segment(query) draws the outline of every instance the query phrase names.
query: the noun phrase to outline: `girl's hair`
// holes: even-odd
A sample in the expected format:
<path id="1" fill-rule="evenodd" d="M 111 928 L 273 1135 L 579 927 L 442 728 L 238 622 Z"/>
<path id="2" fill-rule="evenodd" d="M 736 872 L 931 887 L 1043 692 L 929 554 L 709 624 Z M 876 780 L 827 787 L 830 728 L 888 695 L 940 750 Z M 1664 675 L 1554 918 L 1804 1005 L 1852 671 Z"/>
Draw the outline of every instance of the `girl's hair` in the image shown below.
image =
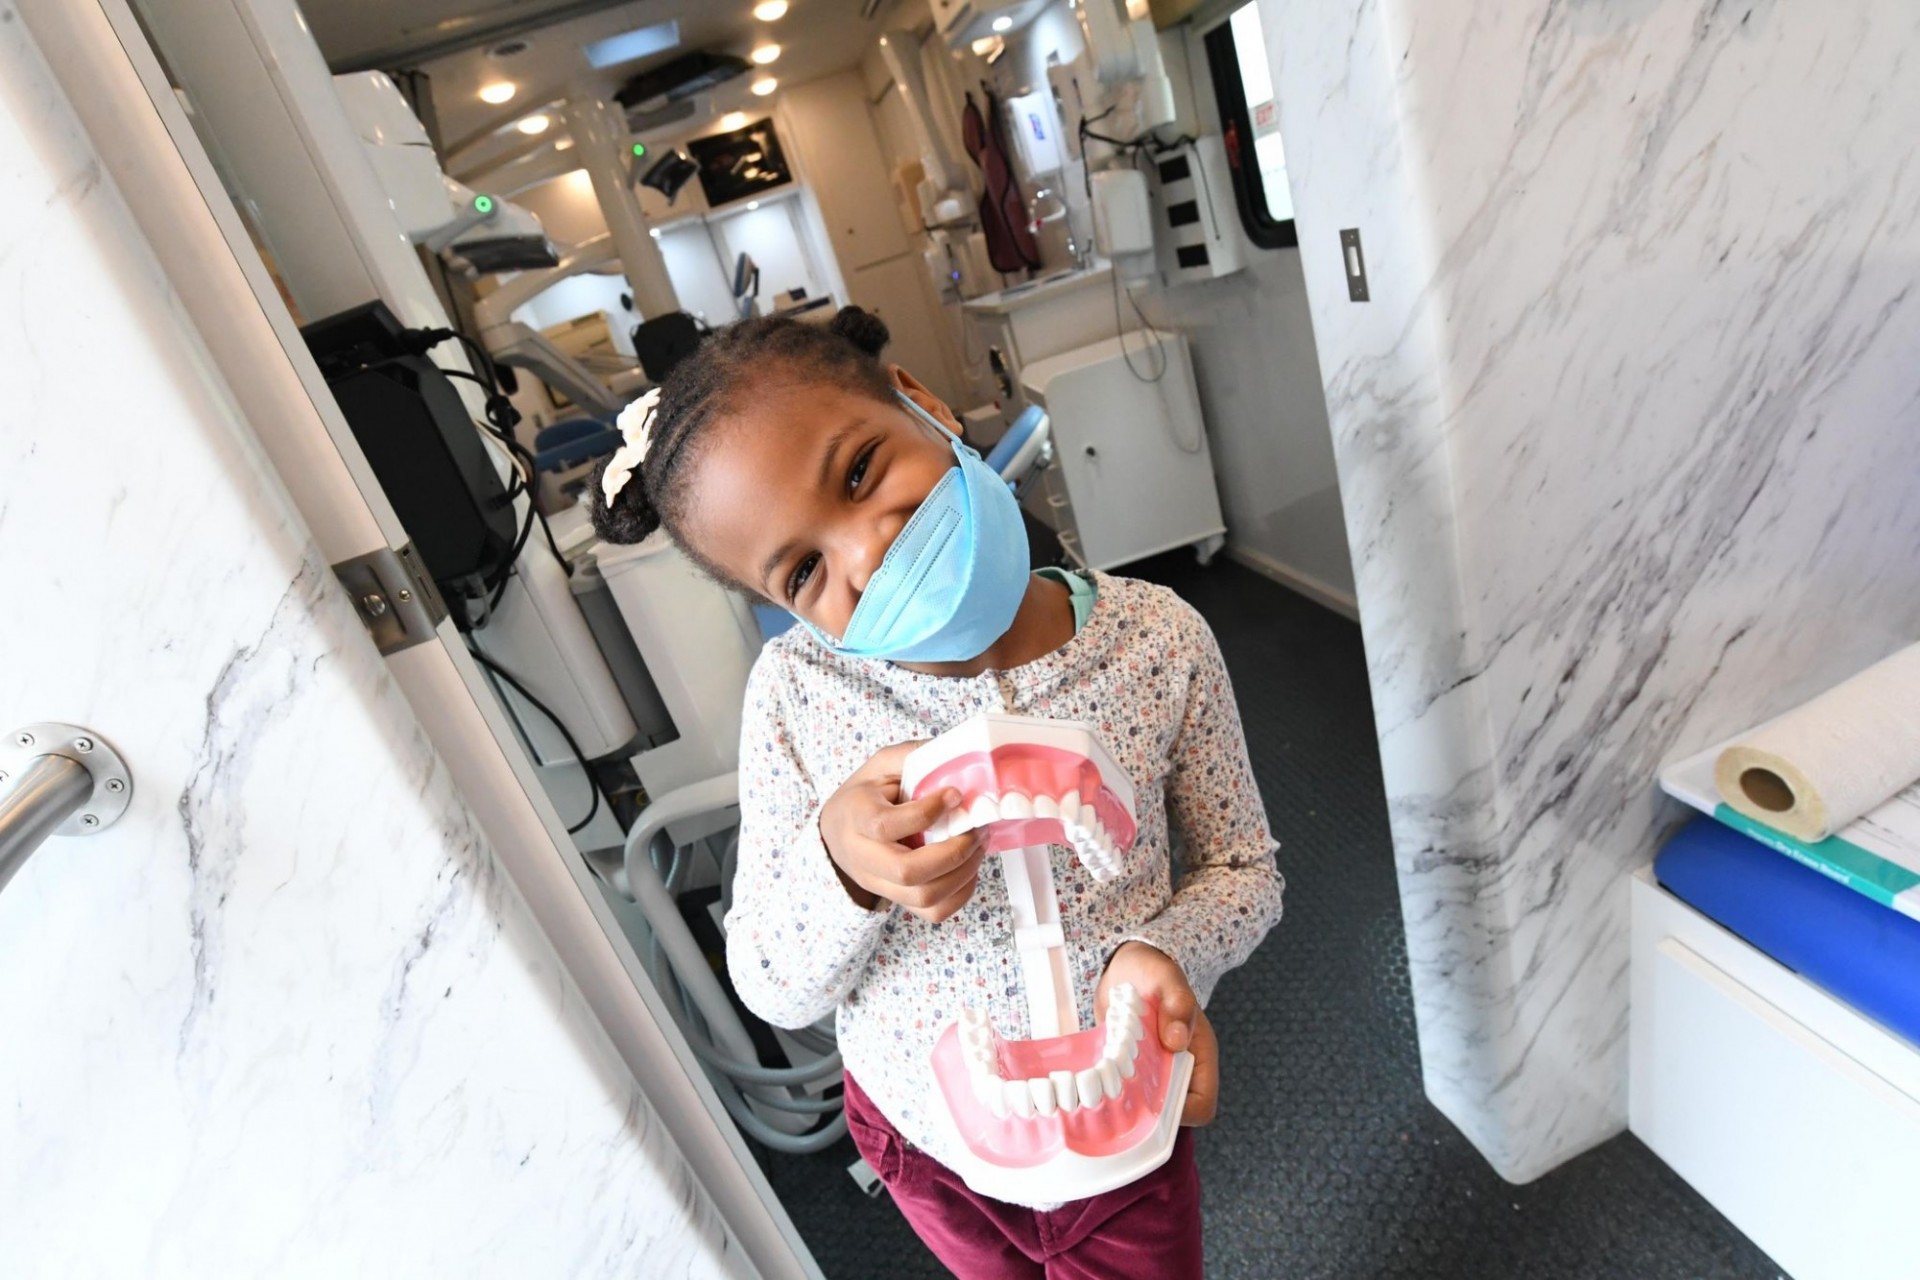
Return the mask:
<path id="1" fill-rule="evenodd" d="M 593 526 L 601 538 L 614 543 L 637 543 L 662 526 L 703 570 L 725 584 L 739 586 L 684 540 L 688 478 L 711 433 L 710 428 L 742 395 L 786 382 L 827 382 L 886 403 L 894 401 L 894 385 L 879 355 L 891 338 L 885 323 L 859 307 L 846 307 L 825 327 L 779 316 L 743 320 L 712 333 L 673 369 L 662 385 L 647 456 L 609 505 L 600 482 L 606 463 L 596 469 L 587 489 Z"/>

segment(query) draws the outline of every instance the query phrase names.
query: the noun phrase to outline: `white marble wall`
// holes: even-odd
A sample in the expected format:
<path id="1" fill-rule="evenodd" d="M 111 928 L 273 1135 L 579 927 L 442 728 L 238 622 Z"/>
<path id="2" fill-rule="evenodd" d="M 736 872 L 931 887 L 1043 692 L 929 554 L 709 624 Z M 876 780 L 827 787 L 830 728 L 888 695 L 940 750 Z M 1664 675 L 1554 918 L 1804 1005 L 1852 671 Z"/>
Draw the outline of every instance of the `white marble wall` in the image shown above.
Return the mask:
<path id="1" fill-rule="evenodd" d="M 1508 1178 L 1529 1180 L 1624 1125 L 1628 870 L 1649 860 L 1676 814 L 1654 794 L 1655 766 L 1792 703 L 1920 634 L 1920 11 L 1901 0 L 1832 5 L 1605 0 L 1477 5 L 1465 0 L 1263 0 L 1361 604 L 1405 907 L 1428 1093 Z M 1362 229 L 1374 300 L 1349 302 L 1336 238 L 1346 226 Z"/>
<path id="2" fill-rule="evenodd" d="M 206 359 L 128 213 L 10 7 L 0 8 L 0 377 L 7 389 L 0 448 L 0 728 L 47 717 L 82 721 L 109 736 L 133 764 L 135 805 L 112 832 L 44 847 L 0 896 L 0 1270 L 18 1276 L 724 1276 L 750 1271 L 495 861 Z"/>

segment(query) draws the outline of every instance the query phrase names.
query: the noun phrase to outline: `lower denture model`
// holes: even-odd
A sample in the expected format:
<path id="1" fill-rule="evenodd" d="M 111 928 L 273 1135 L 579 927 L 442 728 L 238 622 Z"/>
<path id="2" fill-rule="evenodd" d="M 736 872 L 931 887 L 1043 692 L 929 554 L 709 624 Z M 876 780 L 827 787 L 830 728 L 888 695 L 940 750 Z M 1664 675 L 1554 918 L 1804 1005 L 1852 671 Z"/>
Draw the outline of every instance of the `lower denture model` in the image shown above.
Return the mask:
<path id="1" fill-rule="evenodd" d="M 983 827 L 1004 871 L 1034 1040 L 1011 1041 L 997 1035 L 984 1008 L 967 1008 L 937 1039 L 932 1061 L 938 1097 L 932 1111 L 948 1123 L 960 1156 L 955 1170 L 974 1192 L 1023 1203 L 1060 1203 L 1087 1198 L 1130 1183 L 1162 1165 L 1171 1153 L 1192 1068 L 1191 1053 L 1168 1054 L 1160 1041 L 1157 1005 L 1123 983 L 1110 989 L 1101 1025 L 1082 1031 L 1078 1023 L 1048 845 L 1067 845 L 1096 882 L 1116 878 L 1137 834 L 1133 784 L 1085 723 L 990 713 L 979 715 L 913 751 L 902 769 L 902 793 L 915 799 L 952 786 L 963 796 L 960 805 L 920 837 L 927 844 Z"/>

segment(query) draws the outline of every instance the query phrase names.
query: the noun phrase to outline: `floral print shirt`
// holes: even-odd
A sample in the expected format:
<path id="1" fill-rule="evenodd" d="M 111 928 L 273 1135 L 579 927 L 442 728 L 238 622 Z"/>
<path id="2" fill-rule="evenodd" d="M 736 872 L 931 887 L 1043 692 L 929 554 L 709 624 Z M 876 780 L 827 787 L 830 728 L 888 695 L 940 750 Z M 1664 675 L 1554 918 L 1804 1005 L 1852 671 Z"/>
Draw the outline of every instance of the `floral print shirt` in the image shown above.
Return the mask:
<path id="1" fill-rule="evenodd" d="M 945 1156 L 930 1061 L 936 1039 L 965 1003 L 984 1007 L 1001 1036 L 1029 1038 L 1028 1015 L 999 858 L 987 858 L 971 902 L 942 923 L 931 924 L 888 902 L 864 910 L 844 890 L 819 833 L 820 806 L 876 751 L 898 742 L 931 738 L 984 710 L 1090 722 L 1136 787 L 1137 837 L 1117 879 L 1097 884 L 1067 848 L 1053 848 L 1053 868 L 1081 1026 L 1093 1026 L 1093 996 L 1107 960 L 1123 941 L 1142 940 L 1177 960 L 1203 1004 L 1222 973 L 1243 961 L 1281 915 L 1283 883 L 1225 667 L 1210 629 L 1192 607 L 1159 585 L 1095 573 L 1095 604 L 1083 628 L 1061 649 L 1017 668 L 969 677 L 928 676 L 883 661 L 839 658 L 798 627 L 766 645 L 749 680 L 740 754 L 742 821 L 732 907 L 726 919 L 728 970 L 745 1005 L 774 1025 L 798 1028 L 835 1012 L 844 1065 L 904 1137 L 939 1160 Z M 1173 832 L 1178 834 L 1181 876 L 1173 883 Z"/>

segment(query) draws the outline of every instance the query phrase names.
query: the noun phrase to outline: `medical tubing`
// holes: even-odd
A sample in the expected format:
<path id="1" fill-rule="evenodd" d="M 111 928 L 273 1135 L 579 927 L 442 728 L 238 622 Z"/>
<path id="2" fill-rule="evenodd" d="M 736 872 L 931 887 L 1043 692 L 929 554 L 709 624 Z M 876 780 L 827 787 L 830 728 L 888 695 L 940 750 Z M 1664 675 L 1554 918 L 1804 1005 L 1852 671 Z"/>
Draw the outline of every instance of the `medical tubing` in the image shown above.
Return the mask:
<path id="1" fill-rule="evenodd" d="M 568 834 L 574 834 L 585 828 L 598 813 L 600 801 L 599 787 L 592 774 L 587 758 L 568 728 L 554 712 L 525 688 L 523 684 L 508 671 L 483 653 L 476 645 L 469 643 L 469 652 L 477 662 L 509 685 L 523 698 L 543 714 L 557 728 L 582 769 L 590 788 L 590 806 L 587 814 L 578 823 L 567 828 Z"/>
<path id="2" fill-rule="evenodd" d="M 826 1149 L 846 1135 L 847 1121 L 844 1110 L 823 1128 L 798 1136 L 780 1133 L 751 1111 L 737 1094 L 726 1090 L 715 1090 L 721 1101 L 742 1131 L 768 1148 L 789 1154 L 813 1154 Z"/>
<path id="3" fill-rule="evenodd" d="M 703 1063 L 742 1084 L 783 1087 L 804 1085 L 839 1074 L 842 1065 L 835 1045 L 830 1040 L 824 1048 L 801 1040 L 804 1046 L 826 1055 L 818 1062 L 786 1067 L 768 1067 L 734 1058 L 713 1043 L 698 1010 L 679 980 L 678 974 L 661 947 L 657 931 L 650 931 L 648 968 L 662 994 L 670 996 L 668 1007 L 694 1052 Z M 670 895 L 676 893 L 685 871 L 684 851 L 661 832 L 651 844 L 647 854 L 657 871 L 663 849 L 671 846 L 672 858 L 662 880 Z M 757 1096 L 756 1102 L 790 1112 L 826 1114 L 833 1106 L 796 1105 L 790 1100 Z M 812 1028 L 805 1028 L 810 1040 L 820 1035 Z"/>

